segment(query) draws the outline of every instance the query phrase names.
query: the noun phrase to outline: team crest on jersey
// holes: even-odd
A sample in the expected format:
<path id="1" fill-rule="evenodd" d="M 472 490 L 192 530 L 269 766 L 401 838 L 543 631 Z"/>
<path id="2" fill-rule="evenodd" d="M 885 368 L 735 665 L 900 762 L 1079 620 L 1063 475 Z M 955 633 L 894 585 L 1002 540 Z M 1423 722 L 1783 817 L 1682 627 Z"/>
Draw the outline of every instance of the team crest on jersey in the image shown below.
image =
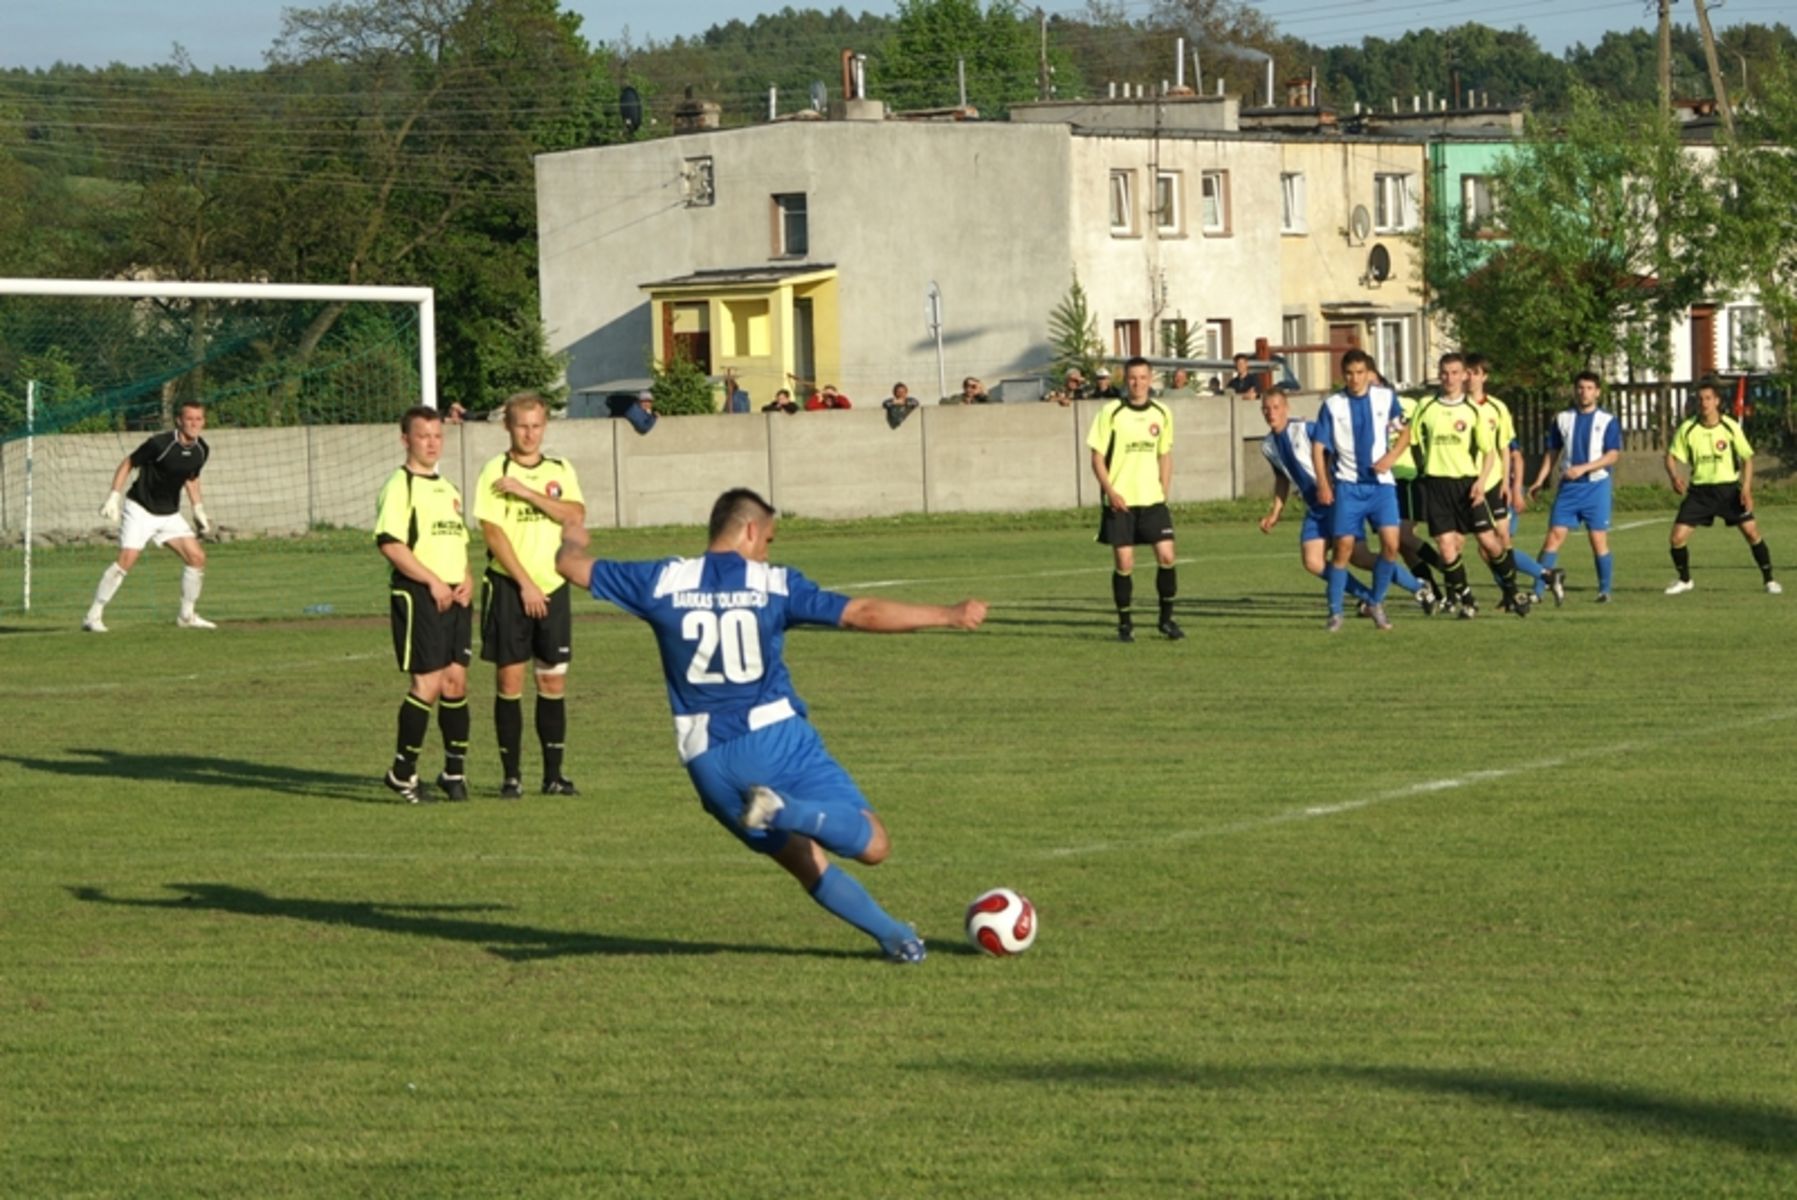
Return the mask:
<path id="1" fill-rule="evenodd" d="M 1716 443 L 1716 451 L 1721 452 L 1728 450 L 1729 443 L 1727 439 L 1718 439 Z"/>
<path id="2" fill-rule="evenodd" d="M 1454 423 L 1454 428 L 1457 433 L 1462 433 L 1467 429 L 1467 424 L 1463 419 L 1459 419 Z"/>
<path id="3" fill-rule="evenodd" d="M 550 481 L 545 488 L 545 493 L 549 498 L 559 500 L 562 495 L 562 489 L 558 481 Z"/>
<path id="4" fill-rule="evenodd" d="M 1152 437 L 1157 438 L 1161 432 L 1161 428 L 1158 423 L 1151 423 L 1149 427 L 1149 432 Z"/>

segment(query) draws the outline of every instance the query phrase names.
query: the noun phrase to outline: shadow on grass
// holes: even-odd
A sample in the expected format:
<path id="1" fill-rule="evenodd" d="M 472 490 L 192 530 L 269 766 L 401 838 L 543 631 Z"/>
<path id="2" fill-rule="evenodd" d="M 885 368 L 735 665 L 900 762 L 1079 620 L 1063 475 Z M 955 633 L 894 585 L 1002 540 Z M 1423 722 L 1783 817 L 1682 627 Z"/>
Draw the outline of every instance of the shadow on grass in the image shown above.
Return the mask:
<path id="1" fill-rule="evenodd" d="M 862 959 L 877 957 L 876 952 L 626 937 L 548 929 L 477 918 L 471 915 L 507 911 L 507 906 L 480 903 L 420 905 L 271 896 L 258 890 L 217 883 L 180 883 L 165 885 L 181 895 L 161 899 L 117 897 L 87 885 L 67 888 L 77 901 L 125 907 L 227 913 L 244 916 L 275 918 L 480 945 L 497 957 L 516 962 L 580 955 L 669 956 L 728 954 L 801 956 L 817 958 Z"/>
<path id="2" fill-rule="evenodd" d="M 181 785 L 271 791 L 281 794 L 369 803 L 393 803 L 392 796 L 379 788 L 377 777 L 278 765 L 264 762 L 189 754 L 138 754 L 112 749 L 71 747 L 63 752 L 72 758 L 47 758 L 0 754 L 0 763 L 11 763 L 28 770 L 76 778 L 167 781 Z"/>
<path id="3" fill-rule="evenodd" d="M 1387 1089 L 1466 1097 L 1478 1102 L 1599 1120 L 1645 1133 L 1699 1138 L 1763 1154 L 1797 1158 L 1797 1110 L 1760 1104 L 1691 1099 L 1622 1085 L 1562 1080 L 1480 1069 L 1327 1065 L 1267 1068 L 1186 1066 L 1167 1062 L 1073 1063 L 987 1067 L 986 1071 L 1025 1082 L 1096 1088 L 1187 1087 L 1213 1091 L 1287 1086 L 1290 1081 L 1347 1081 Z"/>

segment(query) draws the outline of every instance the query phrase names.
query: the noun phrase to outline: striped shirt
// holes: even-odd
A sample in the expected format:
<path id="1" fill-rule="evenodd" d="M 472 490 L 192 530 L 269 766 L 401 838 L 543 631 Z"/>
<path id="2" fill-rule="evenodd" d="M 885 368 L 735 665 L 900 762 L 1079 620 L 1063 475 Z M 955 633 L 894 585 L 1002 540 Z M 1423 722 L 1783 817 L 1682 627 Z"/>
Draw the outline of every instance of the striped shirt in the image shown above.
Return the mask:
<path id="1" fill-rule="evenodd" d="M 1326 398 L 1319 413 L 1314 432 L 1314 440 L 1333 455 L 1332 477 L 1339 482 L 1395 484 L 1395 478 L 1389 470 L 1374 472 L 1373 465 L 1389 448 L 1404 426 L 1406 421 L 1396 393 L 1390 388 L 1374 384 L 1362 397 L 1339 391 Z"/>

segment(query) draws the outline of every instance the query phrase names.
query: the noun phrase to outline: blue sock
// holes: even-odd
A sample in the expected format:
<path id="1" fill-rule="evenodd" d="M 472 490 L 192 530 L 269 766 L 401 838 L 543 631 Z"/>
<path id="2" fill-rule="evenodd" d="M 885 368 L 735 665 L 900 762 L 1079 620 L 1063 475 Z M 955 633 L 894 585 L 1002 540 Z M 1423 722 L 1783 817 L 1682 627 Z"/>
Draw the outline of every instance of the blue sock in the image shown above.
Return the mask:
<path id="1" fill-rule="evenodd" d="M 1518 575 L 1532 576 L 1538 581 L 1544 572 L 1543 566 L 1532 557 L 1520 550 L 1512 549 L 1513 557 Z"/>
<path id="2" fill-rule="evenodd" d="M 1372 602 L 1372 590 L 1350 573 L 1345 573 L 1345 592 L 1359 601 Z"/>
<path id="3" fill-rule="evenodd" d="M 1399 560 L 1393 564 L 1392 583 L 1406 592 L 1415 593 L 1421 586 L 1420 582 L 1409 570 L 1403 562 Z"/>
<path id="4" fill-rule="evenodd" d="M 1391 584 L 1396 563 L 1381 556 L 1374 562 L 1371 603 L 1378 605 L 1382 604 Z"/>
<path id="5" fill-rule="evenodd" d="M 1341 616 L 1343 609 L 1343 599 L 1346 588 L 1347 573 L 1345 569 L 1338 567 L 1331 563 L 1325 567 L 1324 578 L 1327 585 L 1327 595 L 1329 611 L 1332 615 Z"/>
<path id="6" fill-rule="evenodd" d="M 873 835 L 873 826 L 864 811 L 845 805 L 799 801 L 782 795 L 784 806 L 771 820 L 772 827 L 785 832 L 799 834 L 812 839 L 837 856 L 847 858 L 856 858 L 865 850 Z"/>
<path id="7" fill-rule="evenodd" d="M 1612 592 L 1613 570 L 1613 557 L 1609 552 L 1601 555 L 1594 556 L 1597 571 L 1599 592 L 1605 594 Z"/>
<path id="8" fill-rule="evenodd" d="M 1552 570 L 1556 567 L 1558 555 L 1557 551 L 1543 552 L 1538 562 L 1541 572 L 1537 577 L 1537 582 L 1535 588 L 1535 593 L 1538 598 L 1545 593 L 1545 585 L 1542 580 L 1546 571 Z"/>
<path id="9" fill-rule="evenodd" d="M 812 898 L 832 914 L 866 933 L 884 946 L 912 935 L 910 928 L 889 915 L 871 896 L 857 879 L 832 864 L 825 871 L 810 892 Z"/>

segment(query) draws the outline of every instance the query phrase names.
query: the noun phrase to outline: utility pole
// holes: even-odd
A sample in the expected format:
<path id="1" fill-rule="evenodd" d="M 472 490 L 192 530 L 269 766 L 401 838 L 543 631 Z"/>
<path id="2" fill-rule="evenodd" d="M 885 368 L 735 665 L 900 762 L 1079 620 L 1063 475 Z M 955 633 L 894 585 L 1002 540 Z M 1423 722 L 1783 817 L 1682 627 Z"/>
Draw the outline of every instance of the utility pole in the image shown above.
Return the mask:
<path id="1" fill-rule="evenodd" d="M 1671 63 L 1670 0 L 1658 0 L 1658 95 L 1662 117 L 1669 117 L 1671 112 Z"/>
<path id="2" fill-rule="evenodd" d="M 1731 109 L 1720 68 L 1713 34 L 1704 0 L 1693 0 L 1704 49 L 1707 67 L 1718 108 L 1726 134 L 1732 139 L 1734 134 L 1734 126 Z"/>
<path id="3" fill-rule="evenodd" d="M 1048 17 L 1044 10 L 1038 6 L 1036 13 L 1039 25 L 1038 94 L 1039 100 L 1046 101 L 1051 98 L 1050 74 L 1047 41 Z"/>

